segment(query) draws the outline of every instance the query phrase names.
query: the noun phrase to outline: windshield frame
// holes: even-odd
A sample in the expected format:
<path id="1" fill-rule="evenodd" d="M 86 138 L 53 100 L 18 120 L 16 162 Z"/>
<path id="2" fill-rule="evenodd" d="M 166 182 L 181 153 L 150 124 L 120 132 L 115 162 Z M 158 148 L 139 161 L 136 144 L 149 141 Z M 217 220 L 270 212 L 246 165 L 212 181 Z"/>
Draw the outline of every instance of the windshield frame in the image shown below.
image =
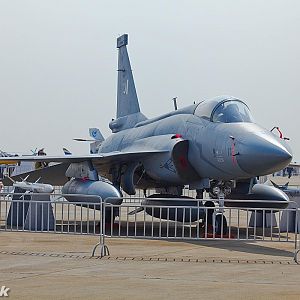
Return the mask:
<path id="1" fill-rule="evenodd" d="M 238 102 L 242 104 L 248 109 L 250 120 L 250 122 L 242 121 L 240 122 L 243 123 L 254 123 L 253 117 L 249 108 L 247 104 L 244 102 L 238 99 L 224 99 L 224 100 L 219 102 L 214 108 L 211 113 L 210 120 L 210 122 L 217 123 L 235 123 L 233 122 L 228 122 L 214 121 L 213 119 L 216 112 L 219 108 L 222 105 L 227 102 Z"/>

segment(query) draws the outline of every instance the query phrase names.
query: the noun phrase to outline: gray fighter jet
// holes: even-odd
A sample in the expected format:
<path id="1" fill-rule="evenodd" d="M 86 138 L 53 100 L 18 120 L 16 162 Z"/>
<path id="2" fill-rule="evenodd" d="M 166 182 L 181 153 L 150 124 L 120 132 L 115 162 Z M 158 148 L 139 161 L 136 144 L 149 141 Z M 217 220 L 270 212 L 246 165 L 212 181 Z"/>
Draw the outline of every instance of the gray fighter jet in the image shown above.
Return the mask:
<path id="1" fill-rule="evenodd" d="M 300 188 L 299 188 L 296 186 L 289 186 L 289 182 L 283 185 L 279 185 L 274 182 L 271 179 L 270 181 L 274 187 L 281 190 L 288 195 L 288 196 L 292 198 L 296 198 L 300 197 Z"/>
<path id="2" fill-rule="evenodd" d="M 257 184 L 255 177 L 276 172 L 287 166 L 292 158 L 291 150 L 287 142 L 255 122 L 246 103 L 232 96 L 217 97 L 209 101 L 205 101 L 149 119 L 141 112 L 127 50 L 128 35 L 124 34 L 117 39 L 118 59 L 117 116 L 108 124 L 113 134 L 101 141 L 97 148 L 97 153 L 87 155 L 41 156 L 12 158 L 19 161 L 25 160 L 61 163 L 29 173 L 31 181 L 41 177 L 44 182 L 55 185 L 64 185 L 63 193 L 97 194 L 103 198 L 114 197 L 113 203 L 121 203 L 121 190 L 132 196 L 137 188 L 145 189 L 154 188 L 159 190 L 158 197 L 165 198 L 167 202 L 174 196 L 181 197 L 183 186 L 188 185 L 190 189 L 196 190 L 200 199 L 205 188 L 215 198 L 222 196 L 241 199 L 245 198 L 287 201 L 287 196 L 278 189 Z M 84 200 L 80 196 L 78 201 Z"/>

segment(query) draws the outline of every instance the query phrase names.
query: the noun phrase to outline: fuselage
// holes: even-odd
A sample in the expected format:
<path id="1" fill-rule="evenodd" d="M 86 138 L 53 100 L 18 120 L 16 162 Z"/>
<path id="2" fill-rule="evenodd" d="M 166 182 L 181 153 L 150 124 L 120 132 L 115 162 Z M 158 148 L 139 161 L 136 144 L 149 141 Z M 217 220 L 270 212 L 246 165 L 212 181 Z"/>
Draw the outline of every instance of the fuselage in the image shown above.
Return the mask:
<path id="1" fill-rule="evenodd" d="M 121 131 L 111 135 L 100 147 L 99 153 L 104 153 L 114 151 L 127 151 L 131 149 L 138 149 L 143 147 L 143 141 L 152 140 L 151 145 L 154 149 L 160 149 L 164 136 L 168 140 L 170 135 L 177 135 L 180 139 L 189 140 L 188 159 L 200 178 L 205 178 L 223 180 L 240 179 L 269 174 L 277 171 L 285 167 L 291 160 L 292 156 L 291 151 L 285 140 L 281 139 L 271 132 L 258 125 L 253 122 L 247 122 L 235 120 L 232 122 L 226 122 L 212 121 L 212 117 L 205 117 L 205 110 L 207 110 L 207 104 L 204 105 L 200 103 L 167 114 L 159 117 L 138 123 L 135 127 Z M 218 108 L 219 103 L 232 102 L 236 101 L 226 98 L 219 99 L 212 105 Z M 161 156 L 161 166 L 166 162 L 163 162 L 164 157 Z M 217 109 L 213 108 L 208 115 L 213 113 Z M 160 159 L 159 154 L 156 159 Z"/>

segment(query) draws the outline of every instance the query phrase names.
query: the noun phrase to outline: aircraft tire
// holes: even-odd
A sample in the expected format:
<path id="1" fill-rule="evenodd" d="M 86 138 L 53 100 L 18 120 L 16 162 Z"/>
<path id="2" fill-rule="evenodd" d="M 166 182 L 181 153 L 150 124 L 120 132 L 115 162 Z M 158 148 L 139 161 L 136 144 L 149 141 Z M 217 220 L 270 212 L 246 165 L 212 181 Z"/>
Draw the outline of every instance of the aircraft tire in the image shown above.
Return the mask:
<path id="1" fill-rule="evenodd" d="M 228 229 L 227 220 L 225 216 L 221 213 L 217 213 L 215 217 L 215 234 L 218 235 L 222 236 L 227 235 Z M 223 228 L 223 233 L 222 231 Z M 223 222 L 223 226 L 222 224 Z"/>
<path id="2" fill-rule="evenodd" d="M 206 201 L 204 205 L 206 207 L 212 207 L 212 209 L 208 209 L 205 211 L 207 212 L 206 217 L 207 221 L 207 225 L 211 225 L 212 227 L 213 223 L 213 217 L 214 209 L 215 205 L 213 201 Z"/>

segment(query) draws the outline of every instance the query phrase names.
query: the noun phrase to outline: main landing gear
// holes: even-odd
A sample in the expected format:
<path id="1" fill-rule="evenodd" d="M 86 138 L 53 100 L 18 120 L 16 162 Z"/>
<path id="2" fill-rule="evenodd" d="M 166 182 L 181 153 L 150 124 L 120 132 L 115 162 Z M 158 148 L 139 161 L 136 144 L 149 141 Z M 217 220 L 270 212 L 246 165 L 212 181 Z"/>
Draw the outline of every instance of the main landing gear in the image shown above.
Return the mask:
<path id="1" fill-rule="evenodd" d="M 164 217 L 170 220 L 181 222 L 192 222 L 199 221 L 199 218 L 203 220 L 202 226 L 204 227 L 205 231 L 205 237 L 211 237 L 222 238 L 227 236 L 228 230 L 227 222 L 226 218 L 222 209 L 223 205 L 220 198 L 219 204 L 220 208 L 219 207 L 215 207 L 215 203 L 212 201 L 205 201 L 204 206 L 201 200 L 198 204 L 193 198 L 186 196 L 181 196 L 170 194 L 164 193 L 162 194 L 154 194 L 147 197 L 147 203 L 150 207 L 150 208 L 146 208 L 146 212 L 151 215 L 164 219 Z M 176 207 L 176 214 L 174 214 L 175 208 L 169 208 L 168 214 L 165 212 L 166 208 L 161 208 L 163 209 L 156 208 L 152 210 L 150 205 Z M 181 207 L 192 207 L 190 211 L 188 209 L 180 208 Z M 176 200 L 181 199 L 183 200 Z"/>

